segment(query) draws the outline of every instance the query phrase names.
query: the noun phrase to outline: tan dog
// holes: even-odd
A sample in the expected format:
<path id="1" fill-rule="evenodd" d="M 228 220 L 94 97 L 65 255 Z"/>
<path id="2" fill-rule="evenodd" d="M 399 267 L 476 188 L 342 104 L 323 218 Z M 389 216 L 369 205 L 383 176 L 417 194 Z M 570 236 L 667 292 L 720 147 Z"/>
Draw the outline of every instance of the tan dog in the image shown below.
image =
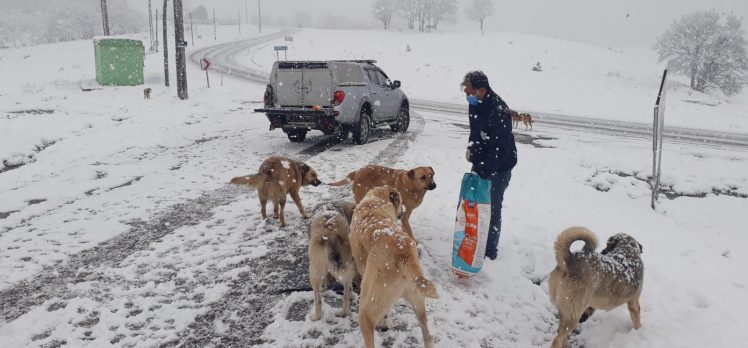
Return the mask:
<path id="1" fill-rule="evenodd" d="M 534 122 L 533 123 L 532 116 L 528 113 L 521 113 L 519 115 L 521 119 L 521 120 L 525 126 L 526 131 L 529 125 L 530 130 L 532 130 L 532 126 Z"/>
<path id="2" fill-rule="evenodd" d="M 150 99 L 151 95 L 151 88 L 146 88 L 143 90 L 144 94 L 144 99 Z"/>
<path id="3" fill-rule="evenodd" d="M 371 188 L 386 185 L 390 185 L 399 191 L 402 196 L 403 204 L 406 209 L 401 221 L 404 231 L 413 239 L 412 229 L 409 224 L 409 219 L 414 209 L 420 206 L 427 191 L 435 189 L 436 185 L 433 179 L 434 175 L 434 170 L 430 167 L 419 167 L 409 170 L 392 169 L 387 167 L 372 165 L 368 165 L 348 174 L 347 178 L 328 184 L 331 186 L 342 186 L 353 182 L 352 189 L 355 203 L 359 203 Z"/>
<path id="4" fill-rule="evenodd" d="M 552 343 L 551 348 L 568 347 L 568 334 L 575 329 L 578 323 L 585 320 L 596 309 L 611 310 L 627 302 L 633 326 L 637 329 L 641 326 L 639 301 L 643 284 L 643 266 L 640 256 L 643 248 L 635 239 L 625 234 L 617 234 L 609 238 L 605 249 L 599 254 L 595 252 L 597 241 L 595 235 L 588 229 L 581 227 L 571 227 L 561 233 L 554 245 L 557 263 L 549 278 L 549 290 L 551 300 L 559 311 L 559 326 L 557 334 Z M 585 241 L 582 251 L 571 253 L 569 247 L 577 240 Z"/>
<path id="5" fill-rule="evenodd" d="M 357 273 L 351 250 L 349 238 L 350 228 L 350 223 L 355 205 L 352 201 L 325 204 L 323 208 L 313 216 L 310 228 L 310 237 L 308 250 L 309 254 L 309 280 L 314 292 L 314 311 L 309 318 L 313 321 L 321 319 L 321 288 L 327 277 L 328 273 L 344 286 L 344 297 L 340 316 L 346 316 L 350 314 L 350 303 L 352 282 Z"/>
<path id="6" fill-rule="evenodd" d="M 266 204 L 269 198 L 273 203 L 273 218 L 280 218 L 281 226 L 285 226 L 285 220 L 284 209 L 286 201 L 286 194 L 290 195 L 303 217 L 308 218 L 301 201 L 298 190 L 303 186 L 311 185 L 317 186 L 322 183 L 317 177 L 316 171 L 306 164 L 288 158 L 273 156 L 263 161 L 257 174 L 231 178 L 230 184 L 247 185 L 251 188 L 257 189 L 263 218 L 267 219 Z"/>
<path id="7" fill-rule="evenodd" d="M 362 275 L 361 290 L 359 300 L 359 324 L 366 348 L 374 348 L 374 332 L 376 324 L 384 317 L 399 298 L 403 298 L 410 303 L 420 323 L 425 347 L 433 347 L 432 337 L 429 332 L 426 315 L 425 298 L 438 298 L 434 284 L 426 279 L 420 267 L 415 240 L 396 225 L 398 216 L 402 214 L 402 199 L 400 194 L 395 188 L 385 185 L 370 190 L 355 208 L 352 221 L 350 239 L 353 256 L 358 270 Z"/>

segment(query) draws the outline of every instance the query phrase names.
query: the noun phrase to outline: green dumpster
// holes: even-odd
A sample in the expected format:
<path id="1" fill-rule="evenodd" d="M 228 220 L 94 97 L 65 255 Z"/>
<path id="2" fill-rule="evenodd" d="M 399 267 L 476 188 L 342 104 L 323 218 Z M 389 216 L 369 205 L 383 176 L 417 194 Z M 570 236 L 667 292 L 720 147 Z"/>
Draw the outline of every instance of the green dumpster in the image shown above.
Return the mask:
<path id="1" fill-rule="evenodd" d="M 102 85 L 132 86 L 137 85 L 142 85 L 144 82 L 144 46 L 141 40 L 124 39 L 120 38 L 103 37 L 94 39 L 96 74 L 96 81 Z"/>

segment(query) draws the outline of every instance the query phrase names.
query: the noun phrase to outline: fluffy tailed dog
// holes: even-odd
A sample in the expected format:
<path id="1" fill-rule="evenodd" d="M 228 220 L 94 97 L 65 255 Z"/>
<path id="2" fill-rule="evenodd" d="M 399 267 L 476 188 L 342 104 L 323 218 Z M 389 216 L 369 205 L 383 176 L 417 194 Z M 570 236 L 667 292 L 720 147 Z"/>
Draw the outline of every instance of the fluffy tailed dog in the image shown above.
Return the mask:
<path id="1" fill-rule="evenodd" d="M 314 169 L 304 163 L 283 157 L 273 156 L 263 161 L 257 174 L 231 178 L 230 184 L 245 185 L 257 189 L 263 218 L 267 218 L 266 205 L 268 199 L 272 200 L 273 206 L 273 218 L 280 218 L 280 226 L 285 226 L 285 220 L 284 209 L 286 201 L 286 195 L 289 193 L 304 218 L 308 218 L 301 201 L 299 191 L 302 186 L 312 185 L 317 186 L 321 184 Z"/>
<path id="2" fill-rule="evenodd" d="M 144 99 L 150 99 L 151 93 L 151 88 L 146 88 L 143 90 L 144 94 Z"/>
<path id="3" fill-rule="evenodd" d="M 328 273 L 344 286 L 344 297 L 340 316 L 346 316 L 350 314 L 350 303 L 352 282 L 357 273 L 351 250 L 349 238 L 350 222 L 355 206 L 353 202 L 326 203 L 312 218 L 308 251 L 309 257 L 309 280 L 314 292 L 314 310 L 310 318 L 314 321 L 321 319 L 321 289 L 327 278 Z"/>
<path id="4" fill-rule="evenodd" d="M 526 131 L 529 125 L 530 130 L 532 130 L 532 126 L 534 122 L 533 123 L 532 116 L 528 113 L 521 113 L 519 115 L 521 119 L 521 120 L 525 126 Z"/>
<path id="5" fill-rule="evenodd" d="M 576 328 L 577 324 L 585 319 L 596 309 L 610 310 L 626 303 L 635 329 L 641 326 L 639 300 L 643 284 L 643 266 L 641 258 L 642 246 L 632 237 L 625 234 L 616 234 L 608 239 L 606 248 L 600 253 L 595 252 L 597 239 L 591 231 L 582 227 L 571 227 L 561 233 L 554 245 L 557 263 L 549 278 L 549 290 L 551 300 L 559 311 L 559 326 L 557 334 L 552 343 L 552 348 L 568 347 L 568 333 Z M 585 241 L 582 251 L 572 253 L 569 248 L 576 241 Z"/>
<path id="6" fill-rule="evenodd" d="M 412 239 L 413 235 L 412 230 L 409 224 L 409 219 L 414 209 L 420 206 L 427 191 L 435 189 L 437 184 L 434 181 L 434 170 L 430 167 L 418 167 L 408 170 L 393 169 L 387 167 L 372 165 L 368 165 L 350 173 L 346 178 L 329 184 L 332 186 L 342 186 L 353 182 L 352 189 L 355 203 L 359 203 L 371 188 L 386 185 L 392 186 L 400 192 L 403 204 L 406 209 L 401 221 L 403 228 Z"/>
<path id="7" fill-rule="evenodd" d="M 404 298 L 412 307 L 420 323 L 425 347 L 433 347 L 433 342 L 428 328 L 425 305 L 425 298 L 437 298 L 436 288 L 424 275 L 420 266 L 415 240 L 395 223 L 402 212 L 402 198 L 397 189 L 386 185 L 372 189 L 363 197 L 355 208 L 351 225 L 350 239 L 353 256 L 358 270 L 362 275 L 361 290 L 359 300 L 359 324 L 366 348 L 374 348 L 374 332 L 376 324 L 384 317 L 399 298 Z"/>

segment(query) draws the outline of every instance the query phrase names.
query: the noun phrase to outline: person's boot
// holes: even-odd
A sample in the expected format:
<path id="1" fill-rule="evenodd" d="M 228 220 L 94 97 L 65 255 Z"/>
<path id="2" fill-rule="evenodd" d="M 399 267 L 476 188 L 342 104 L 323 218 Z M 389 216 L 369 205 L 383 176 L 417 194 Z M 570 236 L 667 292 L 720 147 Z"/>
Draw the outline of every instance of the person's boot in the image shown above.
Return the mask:
<path id="1" fill-rule="evenodd" d="M 497 250 L 493 249 L 486 249 L 486 252 L 485 257 L 489 258 L 491 260 L 495 260 L 497 257 Z"/>

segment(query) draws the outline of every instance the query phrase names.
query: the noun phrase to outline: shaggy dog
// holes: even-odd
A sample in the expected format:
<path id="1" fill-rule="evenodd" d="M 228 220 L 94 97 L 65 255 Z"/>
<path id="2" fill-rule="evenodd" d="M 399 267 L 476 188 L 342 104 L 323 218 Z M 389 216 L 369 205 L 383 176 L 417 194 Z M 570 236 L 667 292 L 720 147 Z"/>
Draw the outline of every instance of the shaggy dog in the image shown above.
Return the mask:
<path id="1" fill-rule="evenodd" d="M 583 227 L 571 227 L 561 233 L 554 245 L 557 263 L 549 278 L 549 291 L 551 300 L 559 312 L 559 326 L 557 334 L 552 343 L 552 348 L 568 347 L 568 334 L 577 327 L 578 322 L 583 321 L 596 309 L 610 310 L 626 303 L 635 329 L 640 328 L 640 306 L 639 301 L 643 284 L 643 264 L 641 259 L 642 247 L 633 237 L 625 234 L 616 234 L 608 239 L 606 248 L 600 253 L 595 252 L 597 241 L 595 235 L 589 230 Z M 572 243 L 580 240 L 585 242 L 583 250 L 572 253 L 569 249 Z"/>

